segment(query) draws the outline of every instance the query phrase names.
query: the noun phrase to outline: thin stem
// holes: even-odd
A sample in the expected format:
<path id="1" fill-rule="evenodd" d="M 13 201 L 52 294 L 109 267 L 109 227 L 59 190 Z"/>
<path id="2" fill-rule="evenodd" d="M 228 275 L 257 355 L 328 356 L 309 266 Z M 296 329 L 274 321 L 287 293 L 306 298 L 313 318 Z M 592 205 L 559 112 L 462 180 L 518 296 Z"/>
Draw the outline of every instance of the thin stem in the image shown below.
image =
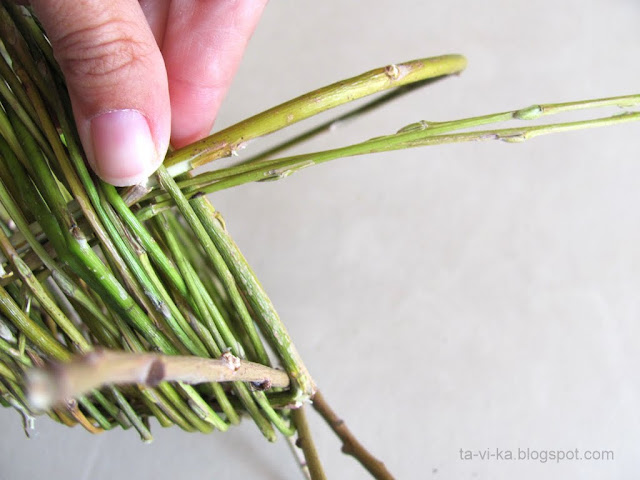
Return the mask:
<path id="1" fill-rule="evenodd" d="M 231 346 L 231 351 L 236 353 L 239 357 L 244 358 L 244 352 L 241 344 L 234 339 L 225 322 L 221 317 L 216 307 L 193 268 L 189 263 L 180 245 L 174 236 L 178 223 L 174 217 L 164 216 L 158 221 L 161 226 L 169 247 L 186 282 L 200 315 L 204 320 L 209 332 L 213 335 L 212 341 L 208 344 L 212 354 L 216 357 L 220 357 L 223 350 Z M 271 436 L 271 431 L 264 418 L 256 406 L 245 384 L 241 383 L 234 383 L 234 388 L 238 396 L 263 432 Z"/>
<path id="2" fill-rule="evenodd" d="M 153 439 L 152 435 L 147 426 L 127 400 L 118 389 L 110 385 L 109 389 L 126 417 L 131 421 L 131 423 L 140 435 L 141 439 L 144 443 L 150 443 Z"/>
<path id="3" fill-rule="evenodd" d="M 269 364 L 268 356 L 261 342 L 249 313 L 227 264 L 212 241 L 204 227 L 191 206 L 186 200 L 172 178 L 168 174 L 166 168 L 161 166 L 157 172 L 158 179 L 162 187 L 171 195 L 182 214 L 206 252 L 215 268 L 242 319 L 244 326 L 251 338 L 251 342 L 258 353 L 258 360 L 264 364 Z"/>
<path id="4" fill-rule="evenodd" d="M 127 206 L 114 187 L 103 182 L 101 182 L 102 189 L 106 197 L 114 208 L 140 240 L 146 251 L 150 254 L 154 261 L 175 287 L 179 291 L 182 296 L 186 295 L 186 286 L 184 280 L 180 275 L 177 269 L 167 257 L 154 239 Z"/>
<path id="5" fill-rule="evenodd" d="M 300 452 L 298 447 L 297 447 L 295 438 L 292 436 L 287 436 L 285 438 L 288 447 L 305 480 L 311 480 L 311 477 L 303 452 Z"/>
<path id="6" fill-rule="evenodd" d="M 298 433 L 298 437 L 295 444 L 303 451 L 307 467 L 312 480 L 326 480 L 327 478 L 325 474 L 317 452 L 309 426 L 306 418 L 305 407 L 301 406 L 302 407 L 292 410 L 292 417 Z"/>
<path id="7" fill-rule="evenodd" d="M 329 109 L 371 94 L 431 78 L 460 73 L 466 66 L 466 59 L 459 55 L 445 55 L 437 57 L 417 60 L 376 69 L 313 91 L 263 112 L 186 147 L 175 151 L 168 155 L 165 165 L 173 177 L 217 159 L 229 156 L 247 142 L 255 138 L 266 135 Z"/>
<path id="8" fill-rule="evenodd" d="M 189 202 L 207 233 L 218 248 L 222 257 L 228 265 L 233 277 L 237 282 L 242 291 L 263 331 L 282 360 L 284 367 L 300 388 L 300 402 L 309 397 L 315 392 L 315 384 L 271 301 L 243 255 L 218 218 L 214 208 L 205 197 L 199 197 Z"/>
<path id="9" fill-rule="evenodd" d="M 341 158 L 417 147 L 474 141 L 500 140 L 509 143 L 518 143 L 543 135 L 621 124 L 640 120 L 640 112 L 625 112 L 609 116 L 577 121 L 551 124 L 454 133 L 450 132 L 511 120 L 531 120 L 544 116 L 589 108 L 597 108 L 605 106 L 617 106 L 623 108 L 640 104 L 640 94 L 602 99 L 532 106 L 517 110 L 443 122 L 420 121 L 400 129 L 397 133 L 373 138 L 360 143 L 338 148 L 249 164 L 243 164 L 204 173 L 179 183 L 180 188 L 188 199 L 251 182 L 283 179 L 305 168 Z M 151 218 L 171 205 L 164 195 L 155 199 L 154 203 L 141 209 L 137 214 L 140 220 Z"/>
<path id="10" fill-rule="evenodd" d="M 178 349 L 184 349 L 196 355 L 206 356 L 206 349 L 173 301 L 162 284 L 157 277 L 155 272 L 148 261 L 146 252 L 141 248 L 138 243 L 126 229 L 104 198 L 100 189 L 100 198 L 105 201 L 101 207 L 109 220 L 105 224 L 121 255 L 138 282 L 143 288 L 145 294 L 152 304 L 154 309 L 160 314 L 162 329 Z"/>
<path id="11" fill-rule="evenodd" d="M 315 164 L 347 156 L 366 154 L 419 146 L 466 141 L 496 139 L 516 141 L 551 133 L 637 121 L 640 114 L 631 111 L 607 117 L 573 122 L 476 132 L 461 133 L 456 136 L 443 134 L 454 131 L 516 119 L 523 120 L 531 120 L 550 115 L 589 108 L 600 108 L 605 106 L 630 107 L 640 104 L 640 94 L 601 99 L 551 104 L 534 105 L 522 109 L 444 122 L 436 122 L 424 121 L 415 123 L 402 128 L 395 134 L 378 137 L 357 144 L 335 149 L 262 162 L 258 164 L 235 166 L 210 172 L 179 183 L 180 187 L 188 192 L 203 191 L 204 185 L 198 183 L 198 178 L 206 181 L 238 179 L 240 174 L 260 171 L 268 175 L 263 175 L 263 179 L 286 176 L 296 170 Z"/>
<path id="12" fill-rule="evenodd" d="M 65 294 L 72 298 L 85 308 L 99 321 L 101 326 L 104 328 L 113 336 L 117 335 L 117 331 L 106 317 L 80 289 L 76 284 L 62 269 L 53 259 L 46 250 L 36 239 L 31 232 L 25 218 L 20 211 L 5 187 L 4 182 L 0 180 L 0 202 L 7 210 L 21 233 L 29 245 L 42 261 Z M 11 151 L 8 149 L 2 140 L 0 140 L 0 151 L 5 158 L 12 155 Z"/>
<path id="13" fill-rule="evenodd" d="M 26 315 L 4 288 L 0 286 L 0 312 L 8 319 L 35 345 L 41 350 L 57 360 L 62 361 L 69 359 L 71 355 L 48 330 L 44 329 L 40 324 Z"/>
<path id="14" fill-rule="evenodd" d="M 336 117 L 306 131 L 284 142 L 266 150 L 237 164 L 240 165 L 253 164 L 263 161 L 319 135 L 332 131 L 336 128 L 354 119 L 372 111 L 398 98 L 425 86 L 430 85 L 447 77 L 437 77 L 424 80 L 397 88 L 368 102 L 363 105 Z"/>
<path id="15" fill-rule="evenodd" d="M 157 172 L 158 179 L 161 186 L 170 193 L 176 204 L 198 240 L 216 271 L 227 292 L 230 296 L 242 322 L 243 327 L 250 339 L 251 343 L 257 354 L 257 360 L 264 365 L 270 365 L 270 361 L 250 314 L 229 267 L 233 265 L 234 261 L 228 265 L 211 238 L 192 207 L 186 200 L 176 185 L 174 180 L 168 174 L 166 168 L 160 167 Z M 259 391 L 253 396 L 274 423 L 285 435 L 290 433 L 290 428 L 276 413 L 268 404 Z M 293 364 L 288 357 L 282 357 L 285 368 L 296 382 L 298 381 L 299 364 Z M 269 439 L 275 440 L 275 435 L 262 430 Z"/>
<path id="16" fill-rule="evenodd" d="M 91 345 L 83 336 L 73 323 L 61 310 L 48 293 L 36 278 L 28 267 L 19 256 L 9 241 L 4 232 L 0 231 L 0 248 L 13 265 L 14 269 L 22 280 L 23 284 L 27 286 L 43 308 L 54 320 L 59 327 L 63 330 L 76 347 L 80 348 L 82 352 L 87 353 L 92 349 Z"/>
<path id="17" fill-rule="evenodd" d="M 356 438 L 348 428 L 345 423 L 330 407 L 320 392 L 316 392 L 313 398 L 312 403 L 313 407 L 321 416 L 343 443 L 342 452 L 355 458 L 375 479 L 382 480 L 394 480 L 393 476 L 387 469 L 383 462 L 374 457 Z"/>

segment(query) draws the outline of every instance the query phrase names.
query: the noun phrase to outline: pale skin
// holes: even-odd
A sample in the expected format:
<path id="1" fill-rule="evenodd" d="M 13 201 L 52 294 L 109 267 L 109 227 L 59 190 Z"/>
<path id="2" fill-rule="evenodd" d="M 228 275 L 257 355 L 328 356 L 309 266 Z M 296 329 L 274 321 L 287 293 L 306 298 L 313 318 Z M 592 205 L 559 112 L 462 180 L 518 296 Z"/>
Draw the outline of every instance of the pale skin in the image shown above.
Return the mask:
<path id="1" fill-rule="evenodd" d="M 80 136 L 90 165 L 103 180 L 118 186 L 131 185 L 145 181 L 160 165 L 170 144 L 178 148 L 204 137 L 210 132 L 216 115 L 267 0 L 31 0 L 32 5 L 50 38 L 55 55 L 65 75 Z"/>

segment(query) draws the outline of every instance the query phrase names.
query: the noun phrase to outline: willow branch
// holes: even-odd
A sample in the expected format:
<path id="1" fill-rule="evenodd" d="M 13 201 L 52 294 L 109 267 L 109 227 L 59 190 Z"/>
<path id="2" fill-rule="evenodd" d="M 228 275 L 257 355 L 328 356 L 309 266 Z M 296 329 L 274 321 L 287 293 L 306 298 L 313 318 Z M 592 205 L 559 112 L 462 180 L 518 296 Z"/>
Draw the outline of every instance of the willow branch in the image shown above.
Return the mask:
<path id="1" fill-rule="evenodd" d="M 312 480 L 306 460 L 303 453 L 299 451 L 299 447 L 296 445 L 296 441 L 293 436 L 289 436 L 284 438 L 299 468 L 301 473 L 305 480 Z"/>
<path id="2" fill-rule="evenodd" d="M 309 426 L 306 419 L 305 406 L 292 410 L 292 417 L 298 433 L 298 437 L 295 445 L 302 449 L 311 479 L 312 480 L 326 480 L 327 478 L 325 474 L 317 452 Z"/>
<path id="3" fill-rule="evenodd" d="M 460 55 L 444 55 L 442 56 L 389 65 L 330 85 L 308 93 L 265 111 L 192 144 L 169 154 L 164 163 L 171 175 L 175 176 L 217 159 L 230 156 L 248 141 L 268 134 L 332 108 L 378 92 L 431 78 L 460 73 L 466 66 L 466 59 Z"/>
<path id="4" fill-rule="evenodd" d="M 279 180 L 308 167 L 341 158 L 395 150 L 451 143 L 498 140 L 509 143 L 519 143 L 538 136 L 640 121 L 640 111 L 626 111 L 607 116 L 577 121 L 485 130 L 467 130 L 473 128 L 515 120 L 536 120 L 543 117 L 574 111 L 606 107 L 630 108 L 640 106 L 640 94 L 551 104 L 539 104 L 516 110 L 441 122 L 423 121 L 410 124 L 392 134 L 373 138 L 359 143 L 328 150 L 250 163 L 245 163 L 211 171 L 180 181 L 178 185 L 187 198 L 215 192 L 246 183 L 258 181 Z M 170 207 L 172 203 L 165 195 L 154 192 L 148 197 L 153 202 L 136 213 L 140 221 L 150 218 Z"/>
<path id="5" fill-rule="evenodd" d="M 394 480 L 393 476 L 387 469 L 383 462 L 374 457 L 356 438 L 351 432 L 345 424 L 330 407 L 320 392 L 316 392 L 313 398 L 313 406 L 343 443 L 342 450 L 344 454 L 353 456 L 375 479 L 382 480 Z"/>
<path id="6" fill-rule="evenodd" d="M 238 163 L 238 165 L 254 164 L 269 159 L 282 152 L 307 141 L 315 137 L 325 133 L 330 132 L 339 127 L 362 115 L 370 112 L 386 104 L 391 101 L 425 86 L 430 85 L 447 77 L 437 77 L 424 80 L 395 89 L 345 113 L 338 116 L 305 131 L 281 143 L 247 159 Z"/>
<path id="7" fill-rule="evenodd" d="M 134 383 L 153 387 L 164 381 L 181 382 L 192 384 L 212 382 L 250 382 L 257 385 L 262 389 L 274 387 L 285 388 L 289 386 L 289 379 L 286 373 L 260 364 L 241 360 L 230 353 L 224 353 L 220 359 L 213 359 L 190 356 L 168 356 L 156 354 L 141 354 L 102 350 L 97 350 L 87 355 L 79 357 L 68 363 L 56 365 L 46 369 L 34 369 L 28 372 L 27 378 L 29 399 L 32 406 L 39 409 L 46 409 L 52 405 L 81 395 L 95 388 L 108 384 L 129 384 Z"/>

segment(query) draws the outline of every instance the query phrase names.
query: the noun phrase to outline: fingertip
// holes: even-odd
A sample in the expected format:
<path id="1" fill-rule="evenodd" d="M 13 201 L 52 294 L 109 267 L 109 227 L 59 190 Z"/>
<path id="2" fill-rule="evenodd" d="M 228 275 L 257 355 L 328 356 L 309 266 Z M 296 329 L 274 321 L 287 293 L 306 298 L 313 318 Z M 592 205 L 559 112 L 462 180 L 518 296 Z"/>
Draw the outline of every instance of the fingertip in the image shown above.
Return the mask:
<path id="1" fill-rule="evenodd" d="M 107 182 L 116 186 L 127 186 L 141 183 L 154 173 L 161 164 L 167 149 L 167 142 L 157 143 L 152 136 L 148 121 L 143 114 L 136 110 L 128 109 L 105 112 L 91 119 L 90 129 L 92 152 L 88 156 L 91 166 L 98 176 Z"/>

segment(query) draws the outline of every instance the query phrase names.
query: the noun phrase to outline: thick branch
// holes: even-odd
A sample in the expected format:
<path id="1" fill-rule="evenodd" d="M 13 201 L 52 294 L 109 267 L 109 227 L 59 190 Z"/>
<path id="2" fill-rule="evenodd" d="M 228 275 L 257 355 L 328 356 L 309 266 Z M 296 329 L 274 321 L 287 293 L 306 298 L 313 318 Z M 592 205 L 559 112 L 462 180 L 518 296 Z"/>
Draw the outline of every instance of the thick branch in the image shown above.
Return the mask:
<path id="1" fill-rule="evenodd" d="M 339 418 L 335 412 L 330 407 L 320 392 L 318 390 L 312 399 L 314 408 L 322 417 L 341 440 L 343 444 L 342 448 L 342 452 L 355 458 L 375 479 L 382 480 L 394 480 L 393 476 L 387 469 L 383 462 L 374 457 L 356 438 L 347 427 L 343 420 Z"/>
<path id="2" fill-rule="evenodd" d="M 168 356 L 156 354 L 140 354 L 103 350 L 97 350 L 87 355 L 79 357 L 68 363 L 58 364 L 47 369 L 34 369 L 29 372 L 27 378 L 29 399 L 32 406 L 41 409 L 45 409 L 52 405 L 81 395 L 102 385 L 136 383 L 149 386 L 154 386 L 163 381 L 172 381 L 190 384 L 239 381 L 257 384 L 263 389 L 274 387 L 285 388 L 289 386 L 289 378 L 285 372 L 252 362 L 242 361 L 230 353 L 224 353 L 220 359 L 213 359 L 190 356 Z"/>

